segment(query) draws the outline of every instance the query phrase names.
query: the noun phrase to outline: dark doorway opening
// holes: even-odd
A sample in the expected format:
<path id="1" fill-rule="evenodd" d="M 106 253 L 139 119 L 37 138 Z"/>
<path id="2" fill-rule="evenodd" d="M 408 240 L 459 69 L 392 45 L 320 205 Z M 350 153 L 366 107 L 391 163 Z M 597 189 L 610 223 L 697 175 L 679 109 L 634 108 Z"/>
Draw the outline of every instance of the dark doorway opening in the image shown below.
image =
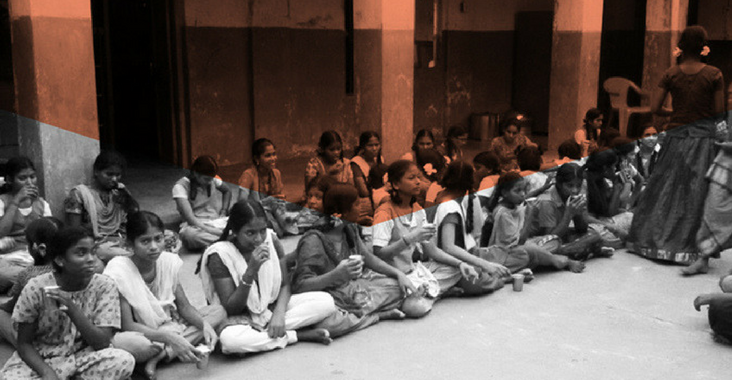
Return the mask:
<path id="1" fill-rule="evenodd" d="M 179 163 L 180 142 L 175 113 L 173 82 L 172 30 L 173 0 L 92 0 L 92 19 L 93 23 L 100 138 L 101 147 L 115 149 L 135 158 L 160 160 L 172 163 Z"/>

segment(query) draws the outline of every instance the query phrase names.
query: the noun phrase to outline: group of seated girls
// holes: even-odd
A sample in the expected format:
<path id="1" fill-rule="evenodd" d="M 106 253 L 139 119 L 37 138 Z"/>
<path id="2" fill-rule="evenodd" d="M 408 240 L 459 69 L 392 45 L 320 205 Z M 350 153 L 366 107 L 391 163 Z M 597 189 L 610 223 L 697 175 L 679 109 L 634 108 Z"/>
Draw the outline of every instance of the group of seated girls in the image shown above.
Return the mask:
<path id="1" fill-rule="evenodd" d="M 274 142 L 266 139 L 256 140 L 252 149 L 254 166 L 242 174 L 236 191 L 221 181 L 215 159 L 206 155 L 195 160 L 189 174 L 175 183 L 172 194 L 183 222 L 178 236 L 188 251 L 203 251 L 198 271 L 208 306 L 198 309 L 191 305 L 179 281 L 182 260 L 175 253 L 179 247 L 176 234 L 166 230 L 159 216 L 142 210 L 120 180 L 127 164 L 120 154 L 104 150 L 95 161 L 91 183 L 74 186 L 64 203 L 65 223 L 53 217 L 48 203 L 39 196 L 33 162 L 20 156 L 9 160 L 4 191 L 0 198 L 0 283 L 12 298 L 0 307 L 0 334 L 18 350 L 0 372 L 7 378 L 127 378 L 134 369 L 154 379 L 159 361 L 197 362 L 218 345 L 224 354 L 243 354 L 281 348 L 301 340 L 327 344 L 333 339 L 384 320 L 424 317 L 441 297 L 490 294 L 511 280 L 511 273 L 523 273 L 531 280 L 535 267 L 582 272 L 587 258 L 611 256 L 613 249 L 622 246 L 637 195 L 643 185 L 635 149 L 627 149 L 625 142 L 591 156 L 584 167 L 569 161 L 548 174 L 540 173 L 542 158 L 536 146 L 518 132 L 516 124 L 508 123 L 494 150 L 479 153 L 470 164 L 463 155 L 464 130 L 451 131 L 448 141 L 438 150 L 431 132 L 423 130 L 416 135 L 412 153 L 387 166 L 381 155 L 379 134 L 363 132 L 353 159 L 344 158 L 342 138 L 335 130 L 322 134 L 317 153 L 305 168 L 305 209 L 296 217 L 288 216 Z M 304 232 L 294 252 L 286 255 L 280 237 Z M 566 143 L 559 149 L 569 157 L 578 155 L 579 145 Z M 500 156 L 516 144 L 511 156 Z"/>

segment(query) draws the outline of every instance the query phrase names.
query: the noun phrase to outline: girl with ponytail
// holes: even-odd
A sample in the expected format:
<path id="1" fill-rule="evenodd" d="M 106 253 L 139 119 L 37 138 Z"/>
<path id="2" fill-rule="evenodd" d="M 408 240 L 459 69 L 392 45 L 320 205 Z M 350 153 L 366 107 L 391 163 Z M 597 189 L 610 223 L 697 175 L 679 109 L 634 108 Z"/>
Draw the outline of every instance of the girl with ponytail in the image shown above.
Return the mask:
<path id="1" fill-rule="evenodd" d="M 311 327 L 332 315 L 336 310 L 333 299 L 328 293 L 318 291 L 291 295 L 290 278 L 286 264 L 284 248 L 274 232 L 267 228 L 266 214 L 260 203 L 243 200 L 236 203 L 232 208 L 229 219 L 218 242 L 211 245 L 203 254 L 199 267 L 204 293 L 209 304 L 223 306 L 229 317 L 219 335 L 223 354 L 242 354 L 274 350 L 302 340 L 327 344 L 332 341 L 328 329 Z"/>

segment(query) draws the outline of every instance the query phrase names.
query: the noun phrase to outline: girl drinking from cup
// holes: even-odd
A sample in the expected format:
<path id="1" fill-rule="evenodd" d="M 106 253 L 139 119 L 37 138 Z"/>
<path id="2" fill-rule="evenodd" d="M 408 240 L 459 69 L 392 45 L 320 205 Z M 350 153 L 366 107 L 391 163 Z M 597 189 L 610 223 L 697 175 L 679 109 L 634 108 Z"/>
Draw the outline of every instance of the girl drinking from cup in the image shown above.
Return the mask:
<path id="1" fill-rule="evenodd" d="M 0 372 L 7 379 L 66 379 L 70 378 L 93 379 L 128 379 L 134 368 L 134 358 L 126 351 L 110 347 L 113 332 L 119 329 L 121 321 L 119 295 L 115 282 L 109 278 L 95 273 L 96 257 L 94 251 L 94 239 L 85 228 L 73 227 L 57 231 L 48 249 L 55 271 L 32 278 L 23 290 L 13 312 L 13 321 L 17 327 L 17 350 L 7 362 Z"/>
<path id="2" fill-rule="evenodd" d="M 405 300 L 401 309 L 407 317 L 418 318 L 428 313 L 437 298 L 444 295 L 462 280 L 475 283 L 480 276 L 473 266 L 439 249 L 431 240 L 436 231 L 434 226 L 427 223 L 426 213 L 416 202 L 415 198 L 419 193 L 419 170 L 413 162 L 400 160 L 390 165 L 388 172 L 391 199 L 380 206 L 376 211 L 373 231 L 373 248 L 376 255 L 387 263 L 406 274 L 418 290 L 410 294 Z M 421 259 L 423 253 L 430 260 L 423 263 L 421 261 L 413 262 L 413 256 L 416 252 Z"/>
<path id="3" fill-rule="evenodd" d="M 28 252 L 27 242 L 25 238 L 25 230 L 29 223 L 40 218 L 51 216 L 50 206 L 39 194 L 35 168 L 32 162 L 27 157 L 15 157 L 10 159 L 6 165 L 6 182 L 2 189 L 3 193 L 0 197 L 0 255 L 0 293 L 4 293 L 16 281 L 18 274 L 33 263 L 33 259 Z"/>
<path id="4" fill-rule="evenodd" d="M 316 155 L 308 163 L 305 170 L 305 187 L 314 178 L 320 175 L 325 176 L 329 176 L 339 182 L 354 184 L 354 177 L 349 159 L 344 158 L 343 151 L 343 143 L 340 134 L 332 130 L 323 133 L 320 138 Z"/>
<path id="5" fill-rule="evenodd" d="M 184 247 L 192 251 L 199 251 L 216 241 L 222 232 L 231 197 L 231 193 L 227 185 L 217 175 L 219 167 L 212 156 L 201 156 L 196 158 L 191 166 L 189 174 L 177 181 L 172 190 L 172 195 L 183 221 L 180 231 L 180 237 Z"/>
<path id="6" fill-rule="evenodd" d="M 222 352 L 226 354 L 241 354 L 273 350 L 301 341 L 308 341 L 328 344 L 332 341 L 327 329 L 311 327 L 324 320 L 336 311 L 333 298 L 326 292 L 308 292 L 292 295 L 290 288 L 290 278 L 285 260 L 284 248 L 273 232 L 266 227 L 266 214 L 259 203 L 248 201 L 239 201 L 233 206 L 229 220 L 220 240 L 209 247 L 202 256 L 199 269 L 205 296 L 210 304 L 223 306 L 229 317 L 219 328 Z"/>
<path id="7" fill-rule="evenodd" d="M 138 210 L 138 204 L 120 181 L 126 167 L 126 161 L 122 155 L 113 151 L 102 151 L 96 159 L 93 166 L 93 179 L 90 185 L 80 184 L 72 189 L 65 201 L 65 212 L 69 226 L 81 226 L 92 232 L 96 242 L 95 251 L 98 258 L 105 262 L 109 261 L 113 256 L 128 256 L 132 254 L 124 247 L 125 239 L 125 224 L 127 214 Z"/>
<path id="8" fill-rule="evenodd" d="M 124 349 L 132 354 L 138 364 L 145 364 L 144 373 L 149 378 L 155 378 L 158 361 L 165 359 L 169 361 L 176 358 L 184 362 L 199 362 L 205 355 L 193 346 L 203 343 L 212 351 L 218 339 L 214 329 L 226 319 L 226 313 L 220 305 L 207 306 L 199 310 L 191 305 L 179 279 L 183 263 L 178 255 L 165 251 L 164 226 L 160 218 L 151 212 L 142 211 L 131 214 L 128 218 L 127 229 L 128 245 L 135 254 L 131 257 L 115 257 L 107 264 L 104 274 L 116 281 L 121 297 L 121 308 L 122 332 L 116 334 L 113 340 L 114 347 Z"/>
<path id="9" fill-rule="evenodd" d="M 326 225 L 321 231 L 315 230 L 308 231 L 299 241 L 296 253 L 297 262 L 293 277 L 293 293 L 313 291 L 327 291 L 334 299 L 339 311 L 316 326 L 328 329 L 332 338 L 376 324 L 379 320 L 404 318 L 404 314 L 397 309 L 407 292 L 416 290 L 405 274 L 392 267 L 374 255 L 361 238 L 357 226 L 352 222 L 358 217 L 356 188 L 347 184 L 334 184 L 327 191 L 323 202 L 324 206 Z"/>

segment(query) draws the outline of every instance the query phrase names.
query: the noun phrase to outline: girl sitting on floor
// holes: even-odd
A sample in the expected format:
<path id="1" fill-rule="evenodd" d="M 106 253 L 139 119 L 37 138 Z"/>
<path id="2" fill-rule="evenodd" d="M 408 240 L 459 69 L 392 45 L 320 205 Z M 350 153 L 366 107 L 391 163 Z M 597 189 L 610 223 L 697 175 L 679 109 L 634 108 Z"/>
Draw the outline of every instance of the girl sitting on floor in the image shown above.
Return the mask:
<path id="1" fill-rule="evenodd" d="M 381 154 L 381 141 L 378 133 L 371 131 L 367 131 L 360 134 L 359 143 L 354 156 L 351 161 L 351 166 L 354 176 L 355 185 L 359 193 L 359 202 L 357 206 L 359 210 L 359 224 L 364 225 L 371 225 L 373 221 L 373 215 L 375 207 L 373 200 L 373 193 L 374 189 L 371 185 L 369 177 L 373 168 L 383 164 L 383 158 Z"/>
<path id="2" fill-rule="evenodd" d="M 348 183 L 354 186 L 354 177 L 349 159 L 344 158 L 342 138 L 338 132 L 332 130 L 324 132 L 320 138 L 316 155 L 308 163 L 305 169 L 305 187 L 314 178 L 318 176 L 331 176 L 336 182 Z"/>
<path id="3" fill-rule="evenodd" d="M 172 190 L 172 196 L 176 203 L 177 209 L 183 220 L 180 231 L 180 238 L 185 248 L 191 251 L 199 251 L 216 241 L 221 234 L 231 197 L 231 193 L 227 185 L 217 175 L 219 167 L 212 156 L 200 156 L 194 160 L 188 175 L 177 181 Z"/>
<path id="4" fill-rule="evenodd" d="M 441 177 L 447 165 L 445 157 L 434 148 L 429 150 L 421 150 L 417 155 L 416 165 L 418 169 L 419 188 L 420 192 L 417 198 L 417 202 L 426 209 L 431 209 L 435 204 L 438 194 L 443 190 L 438 181 Z M 432 221 L 433 214 L 430 218 Z"/>
<path id="5" fill-rule="evenodd" d="M 493 153 L 489 151 L 485 151 L 476 155 L 473 161 L 473 165 L 475 170 L 475 184 L 479 184 L 476 190 L 478 195 L 486 198 L 490 198 L 493 192 L 493 189 L 497 182 L 500 176 L 500 162 L 497 156 Z"/>
<path id="6" fill-rule="evenodd" d="M 194 346 L 203 342 L 213 351 L 218 339 L 214 329 L 226 319 L 226 313 L 220 305 L 206 306 L 199 311 L 191 305 L 180 281 L 180 272 L 183 262 L 178 255 L 165 251 L 164 226 L 160 218 L 152 212 L 142 211 L 129 215 L 127 225 L 128 245 L 135 254 L 131 257 L 115 257 L 107 264 L 104 274 L 116 282 L 121 298 L 121 309 L 122 331 L 116 334 L 113 340 L 113 346 L 131 352 L 137 364 L 144 364 L 146 378 L 155 379 L 158 361 L 165 359 L 169 361 L 176 358 L 184 362 L 198 362 L 202 355 Z"/>
<path id="7" fill-rule="evenodd" d="M 238 182 L 239 186 L 238 200 L 244 200 L 249 199 L 261 202 L 267 212 L 270 227 L 281 237 L 286 233 L 294 235 L 298 233 L 295 222 L 287 217 L 284 188 L 280 171 L 276 167 L 277 153 L 273 142 L 265 138 L 261 138 L 254 141 L 252 148 L 252 160 L 254 167 L 248 169 L 243 172 Z"/>
<path id="8" fill-rule="evenodd" d="M 16 282 L 19 273 L 33 264 L 33 259 L 29 253 L 28 246 L 25 236 L 25 230 L 29 223 L 40 218 L 51 216 L 50 206 L 39 194 L 35 168 L 30 159 L 21 156 L 11 158 L 6 165 L 6 183 L 2 186 L 0 198 L 0 248 L 0 293 L 4 293 L 8 289 Z"/>
<path id="9" fill-rule="evenodd" d="M 376 255 L 389 264 L 406 274 L 418 290 L 407 297 L 401 309 L 408 317 L 419 318 L 428 313 L 438 297 L 443 296 L 463 279 L 473 283 L 478 282 L 479 275 L 473 266 L 446 253 L 437 247 L 431 240 L 436 231 L 434 226 L 427 223 L 426 213 L 416 202 L 416 197 L 419 193 L 419 170 L 413 162 L 400 160 L 390 165 L 388 175 L 390 186 L 390 200 L 379 207 L 376 212 L 373 230 L 373 248 Z M 423 253 L 430 260 L 423 263 L 421 261 L 413 262 L 413 256 L 416 252 L 421 257 Z M 501 282 L 497 287 L 503 286 Z"/>
<path id="10" fill-rule="evenodd" d="M 416 134 L 413 144 L 411 148 L 412 152 L 408 152 L 399 159 L 411 161 L 415 161 L 417 153 L 422 150 L 435 149 L 435 139 L 433 134 L 430 130 L 426 129 L 420 129 Z"/>
<path id="11" fill-rule="evenodd" d="M 462 161 L 454 161 L 448 166 L 443 177 L 440 182 L 445 189 L 438 198 L 438 204 L 434 224 L 437 228 L 437 232 L 433 237 L 433 241 L 438 248 L 462 261 L 474 266 L 481 275 L 478 287 L 463 280 L 459 285 L 467 294 L 480 294 L 496 290 L 495 282 L 510 277 L 510 272 L 505 266 L 482 259 L 476 241 L 480 236 L 475 236 L 484 218 L 481 214 L 480 205 L 474 195 L 470 194 L 473 184 L 474 169 L 471 165 Z"/>
<path id="12" fill-rule="evenodd" d="M 291 295 L 290 278 L 285 261 L 284 249 L 274 232 L 267 228 L 265 211 L 259 203 L 248 201 L 239 201 L 233 206 L 229 220 L 220 240 L 209 247 L 202 256 L 199 269 L 205 296 L 210 304 L 223 306 L 229 317 L 218 329 L 223 354 L 242 354 L 267 351 L 293 344 L 299 341 L 308 341 L 328 344 L 332 341 L 327 329 L 311 327 L 332 315 L 336 310 L 333 298 L 326 292 L 308 292 Z"/>
<path id="13" fill-rule="evenodd" d="M 138 210 L 138 204 L 120 181 L 126 167 L 126 161 L 122 155 L 113 151 L 102 151 L 96 159 L 93 165 L 93 179 L 90 185 L 80 184 L 72 189 L 65 201 L 65 211 L 68 225 L 72 227 L 82 226 L 92 232 L 96 242 L 95 247 L 96 256 L 105 263 L 115 256 L 128 256 L 132 255 L 125 247 L 125 224 L 127 215 Z"/>
<path id="14" fill-rule="evenodd" d="M 405 274 L 387 264 L 373 254 L 367 247 L 359 235 L 358 227 L 352 222 L 358 217 L 357 202 L 357 192 L 353 186 L 346 184 L 334 184 L 327 191 L 323 202 L 327 227 L 321 231 L 315 230 L 308 231 L 300 240 L 296 251 L 297 263 L 293 275 L 293 292 L 327 291 L 334 299 L 339 311 L 316 326 L 327 328 L 333 338 L 373 325 L 380 320 L 404 318 L 404 314 L 397 309 L 407 293 L 417 291 Z"/>
<path id="15" fill-rule="evenodd" d="M 527 147 L 534 147 L 538 148 L 538 145 L 534 143 L 525 135 L 520 133 L 519 127 L 521 120 L 514 118 L 503 121 L 501 128 L 501 136 L 495 137 L 491 143 L 491 150 L 498 156 L 501 163 L 501 171 L 505 172 L 519 169 L 516 154 L 518 150 Z"/>
<path id="16" fill-rule="evenodd" d="M 449 163 L 458 160 L 462 160 L 463 156 L 463 152 L 462 147 L 467 143 L 468 133 L 464 127 L 460 126 L 451 126 L 449 129 L 444 142 L 438 149 L 442 155 L 446 158 L 447 163 Z"/>
<path id="17" fill-rule="evenodd" d="M 526 147 L 519 150 L 517 156 L 517 160 L 520 171 L 520 176 L 524 177 L 526 186 L 527 186 L 525 195 L 527 199 L 533 199 L 547 190 L 551 187 L 553 183 L 552 179 L 546 174 L 540 171 L 542 164 L 542 155 L 538 148 L 534 147 Z"/>
<path id="18" fill-rule="evenodd" d="M 5 379 L 66 379 L 70 378 L 93 379 L 128 379 L 134 370 L 134 358 L 126 351 L 109 347 L 114 331 L 120 328 L 120 308 L 119 293 L 113 279 L 95 273 L 96 257 L 94 251 L 94 239 L 86 228 L 73 227 L 59 230 L 53 238 L 48 250 L 55 271 L 32 278 L 23 290 L 13 312 L 13 321 L 17 327 L 17 350 L 0 371 Z"/>
<path id="19" fill-rule="evenodd" d="M 522 178 L 520 174 L 515 172 L 510 172 L 501 176 L 491 203 L 493 226 L 488 249 L 481 251 L 481 257 L 487 260 L 503 264 L 514 273 L 525 268 L 533 269 L 538 266 L 552 267 L 560 270 L 565 269 L 577 273 L 582 272 L 585 267 L 584 263 L 562 256 L 554 255 L 549 251 L 534 244 L 527 244 L 526 215 L 527 211 L 526 198 L 526 178 Z"/>

